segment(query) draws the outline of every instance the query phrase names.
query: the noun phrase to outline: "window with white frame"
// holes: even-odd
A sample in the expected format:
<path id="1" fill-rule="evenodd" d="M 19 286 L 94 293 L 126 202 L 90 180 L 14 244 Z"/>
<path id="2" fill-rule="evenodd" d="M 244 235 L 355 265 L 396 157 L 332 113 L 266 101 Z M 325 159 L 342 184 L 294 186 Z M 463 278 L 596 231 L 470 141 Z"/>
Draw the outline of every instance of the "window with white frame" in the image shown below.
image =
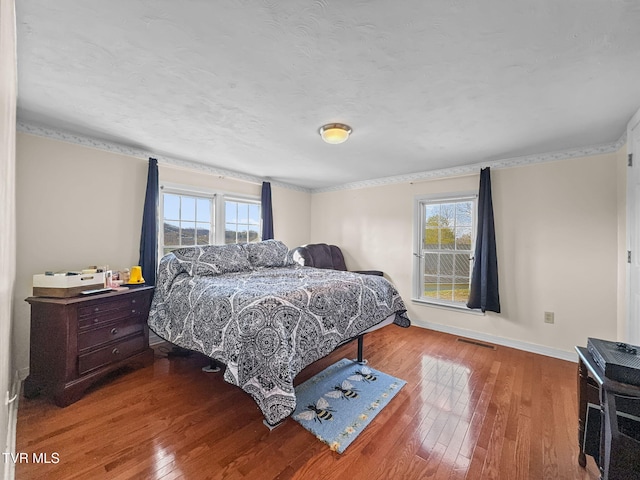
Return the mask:
<path id="1" fill-rule="evenodd" d="M 427 196 L 417 197 L 415 203 L 416 216 L 415 225 L 414 299 L 425 302 L 456 306 L 464 306 L 468 300 L 474 247 L 476 194 L 463 194 L 452 196 Z"/>
<path id="2" fill-rule="evenodd" d="M 225 200 L 225 243 L 244 243 L 260 241 L 261 237 L 260 229 L 261 219 L 261 207 L 260 202 L 256 201 L 238 200 L 230 198 Z"/>
<path id="3" fill-rule="evenodd" d="M 160 237 L 160 253 L 163 255 L 177 248 L 198 245 L 253 242 L 261 240 L 261 210 L 260 199 L 226 195 L 222 193 L 194 191 L 184 188 L 162 186 L 160 206 L 160 216 L 163 221 Z"/>

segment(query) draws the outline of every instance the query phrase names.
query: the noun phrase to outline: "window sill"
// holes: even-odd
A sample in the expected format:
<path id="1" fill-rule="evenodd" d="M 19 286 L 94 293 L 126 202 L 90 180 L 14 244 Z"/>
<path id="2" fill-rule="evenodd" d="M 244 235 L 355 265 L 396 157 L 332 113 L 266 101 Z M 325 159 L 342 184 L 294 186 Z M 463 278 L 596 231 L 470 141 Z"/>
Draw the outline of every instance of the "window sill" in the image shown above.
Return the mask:
<path id="1" fill-rule="evenodd" d="M 427 301 L 422 299 L 413 298 L 410 300 L 414 303 L 431 307 L 447 310 L 454 311 L 462 313 L 474 315 L 485 316 L 485 313 L 480 310 L 474 309 L 470 309 L 463 305 L 458 305 L 447 303 L 443 303 L 431 301 Z"/>

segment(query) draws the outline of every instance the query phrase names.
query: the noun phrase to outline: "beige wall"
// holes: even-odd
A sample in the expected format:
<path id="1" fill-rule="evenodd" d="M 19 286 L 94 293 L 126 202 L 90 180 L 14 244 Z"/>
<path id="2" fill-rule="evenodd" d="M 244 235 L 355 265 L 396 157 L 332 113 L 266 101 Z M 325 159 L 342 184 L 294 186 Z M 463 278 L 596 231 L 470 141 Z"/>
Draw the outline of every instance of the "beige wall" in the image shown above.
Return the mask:
<path id="1" fill-rule="evenodd" d="M 413 257 L 413 203 L 416 195 L 477 190 L 478 175 L 314 194 L 273 186 L 276 237 L 291 247 L 310 242 L 330 242 L 342 246 L 349 269 L 382 269 L 405 298 L 413 323 L 490 339 L 504 339 L 506 343 L 537 347 L 569 355 L 574 345 L 585 344 L 587 337 L 618 338 L 624 316 L 624 194 L 626 154 L 621 153 L 494 170 L 492 178 L 498 244 L 502 313 L 479 316 L 411 302 Z M 103 263 L 119 269 L 136 263 L 147 165 L 144 160 L 26 134 L 17 134 L 17 266 L 14 325 L 17 369 L 28 367 L 29 308 L 24 299 L 31 294 L 31 275 L 48 270 L 63 270 Z M 259 196 L 260 185 L 165 165 L 160 165 L 160 181 L 202 187 L 233 193 Z M 543 323 L 544 311 L 555 311 L 555 325 Z"/>
<path id="2" fill-rule="evenodd" d="M 107 264 L 116 269 L 138 264 L 140 230 L 147 172 L 147 161 L 30 135 L 17 134 L 17 264 L 15 310 L 16 362 L 20 369 L 28 367 L 29 305 L 23 300 L 31 295 L 32 275 L 49 270 L 69 270 L 85 268 L 90 265 Z"/>
<path id="3" fill-rule="evenodd" d="M 603 338 L 616 338 L 619 306 L 619 210 L 624 208 L 619 193 L 623 155 L 609 154 L 491 171 L 498 248 L 502 315 L 488 313 L 484 316 L 423 305 L 411 301 L 413 256 L 413 204 L 415 195 L 477 190 L 480 175 L 316 194 L 312 198 L 312 217 L 311 241 L 341 244 L 349 269 L 381 269 L 398 288 L 407 304 L 409 315 L 415 324 L 432 325 L 446 331 L 469 332 L 472 336 L 507 340 L 507 344 L 543 347 L 539 351 L 571 355 L 574 345 L 584 345 L 588 336 Z M 543 323 L 544 311 L 555 312 L 555 325 Z"/>
<path id="4" fill-rule="evenodd" d="M 18 369 L 28 369 L 29 319 L 29 308 L 24 299 L 31 295 L 32 275 L 49 270 L 63 270 L 78 269 L 91 265 L 107 264 L 116 269 L 130 267 L 138 262 L 140 233 L 148 164 L 146 160 L 31 135 L 19 133 L 17 137 L 17 268 L 15 292 L 14 325 L 15 362 Z M 310 194 L 282 188 L 272 187 L 275 236 L 291 247 L 309 242 L 309 226 Z M 260 195 L 260 186 L 210 175 L 161 165 L 159 169 L 161 181 L 221 189 L 227 192 Z"/>

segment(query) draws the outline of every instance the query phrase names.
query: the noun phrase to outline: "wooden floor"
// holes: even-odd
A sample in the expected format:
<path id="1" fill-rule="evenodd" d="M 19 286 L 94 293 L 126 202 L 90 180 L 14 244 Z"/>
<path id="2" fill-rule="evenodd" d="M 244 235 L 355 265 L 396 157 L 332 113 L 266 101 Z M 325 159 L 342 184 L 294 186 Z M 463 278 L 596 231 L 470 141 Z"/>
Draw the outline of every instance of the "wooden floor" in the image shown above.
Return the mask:
<path id="1" fill-rule="evenodd" d="M 406 380 L 407 384 L 342 455 L 335 453 L 290 418 L 271 433 L 263 424 L 261 415 L 252 399 L 238 388 L 225 383 L 221 374 L 206 374 L 199 369 L 208 362 L 200 356 L 166 359 L 159 354 L 154 365 L 109 379 L 72 406 L 60 409 L 45 399 L 20 399 L 16 452 L 46 454 L 53 463 L 17 463 L 16 479 L 212 479 L 216 478 L 285 479 L 554 479 L 599 479 L 599 474 L 590 456 L 585 470 L 578 466 L 576 364 L 499 346 L 493 349 L 459 341 L 457 337 L 414 327 L 407 329 L 391 326 L 370 334 L 365 340 L 365 355 L 373 367 Z M 354 358 L 356 345 L 351 343 L 304 370 L 295 381 L 299 383 L 341 358 Z"/>

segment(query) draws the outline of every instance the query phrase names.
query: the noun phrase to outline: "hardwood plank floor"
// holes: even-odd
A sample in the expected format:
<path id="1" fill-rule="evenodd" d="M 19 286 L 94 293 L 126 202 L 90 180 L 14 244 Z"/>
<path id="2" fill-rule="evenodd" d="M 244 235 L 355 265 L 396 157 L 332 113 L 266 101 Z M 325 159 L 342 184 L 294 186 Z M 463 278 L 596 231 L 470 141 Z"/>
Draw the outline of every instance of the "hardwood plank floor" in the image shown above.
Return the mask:
<path id="1" fill-rule="evenodd" d="M 372 366 L 409 382 L 342 455 L 333 452 L 290 418 L 272 432 L 267 429 L 253 400 L 239 389 L 224 382 L 221 374 L 202 373 L 201 368 L 209 362 L 197 354 L 187 358 L 166 358 L 159 352 L 153 366 L 115 376 L 89 391 L 81 400 L 64 409 L 58 408 L 47 399 L 19 400 L 16 451 L 29 455 L 29 461 L 16 464 L 16 479 L 233 479 L 413 479 L 599 479 L 597 467 L 589 456 L 586 470 L 578 466 L 576 364 L 500 346 L 494 349 L 458 341 L 455 336 L 413 327 L 407 329 L 391 326 L 372 333 L 365 340 L 365 354 Z M 356 344 L 352 343 L 308 367 L 296 378 L 297 385 L 340 358 L 355 358 Z M 33 463 L 33 454 L 46 454 L 49 460 L 59 459 L 58 463 Z"/>

